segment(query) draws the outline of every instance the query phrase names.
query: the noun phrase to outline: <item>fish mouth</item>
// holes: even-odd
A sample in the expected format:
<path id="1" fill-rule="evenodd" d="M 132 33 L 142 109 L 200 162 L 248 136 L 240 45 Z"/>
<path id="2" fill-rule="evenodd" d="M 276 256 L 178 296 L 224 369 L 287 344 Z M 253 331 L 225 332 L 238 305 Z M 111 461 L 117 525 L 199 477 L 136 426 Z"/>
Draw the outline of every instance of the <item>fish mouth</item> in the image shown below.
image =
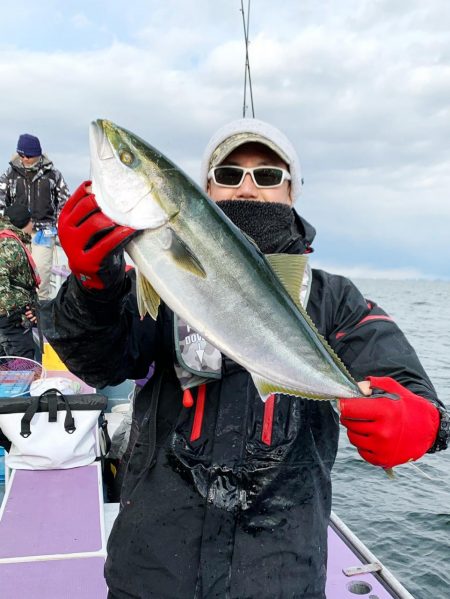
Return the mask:
<path id="1" fill-rule="evenodd" d="M 94 149 L 99 160 L 104 160 L 113 159 L 115 156 L 112 146 L 103 128 L 103 119 L 99 119 L 96 121 L 91 122 L 89 134 L 91 149 L 91 153 Z"/>

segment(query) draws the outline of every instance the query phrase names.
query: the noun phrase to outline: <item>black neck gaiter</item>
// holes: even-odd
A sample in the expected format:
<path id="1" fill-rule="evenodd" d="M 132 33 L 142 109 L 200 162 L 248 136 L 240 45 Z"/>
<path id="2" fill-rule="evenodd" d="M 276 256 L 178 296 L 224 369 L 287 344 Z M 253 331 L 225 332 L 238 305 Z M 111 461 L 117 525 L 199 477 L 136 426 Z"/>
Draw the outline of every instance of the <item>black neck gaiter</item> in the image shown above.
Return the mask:
<path id="1" fill-rule="evenodd" d="M 291 235 L 291 230 L 294 220 L 294 214 L 292 208 L 287 204 L 268 202 L 269 203 L 249 200 L 225 200 L 223 201 L 218 201 L 217 205 L 225 214 L 239 229 L 252 238 L 261 251 L 266 254 L 272 253 L 276 253 L 278 249 L 284 245 Z"/>

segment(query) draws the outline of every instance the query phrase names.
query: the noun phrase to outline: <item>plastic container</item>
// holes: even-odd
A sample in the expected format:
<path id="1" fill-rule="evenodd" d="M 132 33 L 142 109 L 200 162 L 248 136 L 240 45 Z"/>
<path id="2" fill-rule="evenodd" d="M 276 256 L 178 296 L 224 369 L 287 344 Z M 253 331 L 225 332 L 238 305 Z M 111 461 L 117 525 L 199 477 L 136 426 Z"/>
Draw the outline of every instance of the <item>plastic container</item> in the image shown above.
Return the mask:
<path id="1" fill-rule="evenodd" d="M 127 414 L 130 408 L 130 403 L 128 400 L 127 402 L 115 405 L 111 410 L 112 413 L 118 413 L 123 415 Z"/>
<path id="2" fill-rule="evenodd" d="M 41 364 L 32 359 L 15 356 L 0 356 L 0 398 L 5 397 L 9 398 L 12 397 L 29 396 L 29 391 L 31 383 L 38 377 L 45 378 L 46 373 Z"/>

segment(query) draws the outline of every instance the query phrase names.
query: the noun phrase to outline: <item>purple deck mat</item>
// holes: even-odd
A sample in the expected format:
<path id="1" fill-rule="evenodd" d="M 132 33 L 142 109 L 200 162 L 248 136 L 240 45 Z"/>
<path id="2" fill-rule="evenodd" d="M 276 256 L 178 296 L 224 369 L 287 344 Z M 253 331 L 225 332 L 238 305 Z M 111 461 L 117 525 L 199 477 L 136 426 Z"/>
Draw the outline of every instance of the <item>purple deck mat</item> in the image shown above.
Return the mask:
<path id="1" fill-rule="evenodd" d="M 389 593 L 373 574 L 359 574 L 355 576 L 348 577 L 342 572 L 343 568 L 360 566 L 363 562 L 357 557 L 333 529 L 329 525 L 328 534 L 328 561 L 326 591 L 326 595 L 327 599 L 354 599 L 357 597 L 375 599 L 391 599 L 397 595 Z"/>
<path id="2" fill-rule="evenodd" d="M 61 554 L 100 551 L 102 546 L 98 482 L 98 469 L 96 465 L 62 470 L 35 471 L 21 470 L 15 471 L 10 492 L 0 525 L 0 558 Z"/>
<path id="3" fill-rule="evenodd" d="M 107 599 L 107 587 L 103 575 L 104 558 L 100 557 L 54 560 L 40 562 L 36 561 L 32 562 L 0 564 L 0 597 L 7 599 Z"/>

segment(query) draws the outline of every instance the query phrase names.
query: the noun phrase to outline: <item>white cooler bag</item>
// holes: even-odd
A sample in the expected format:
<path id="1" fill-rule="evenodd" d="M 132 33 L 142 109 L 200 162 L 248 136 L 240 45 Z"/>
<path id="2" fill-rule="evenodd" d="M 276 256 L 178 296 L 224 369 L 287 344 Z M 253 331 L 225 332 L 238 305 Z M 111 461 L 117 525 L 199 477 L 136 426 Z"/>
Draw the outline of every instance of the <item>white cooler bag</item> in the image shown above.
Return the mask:
<path id="1" fill-rule="evenodd" d="M 9 468 L 34 470 L 63 469 L 87 465 L 93 462 L 99 454 L 99 419 L 107 405 L 107 397 L 97 394 L 64 395 L 56 389 L 49 389 L 40 396 L 28 397 L 0 398 L 0 429 L 11 442 L 9 453 L 5 458 L 5 463 Z"/>

